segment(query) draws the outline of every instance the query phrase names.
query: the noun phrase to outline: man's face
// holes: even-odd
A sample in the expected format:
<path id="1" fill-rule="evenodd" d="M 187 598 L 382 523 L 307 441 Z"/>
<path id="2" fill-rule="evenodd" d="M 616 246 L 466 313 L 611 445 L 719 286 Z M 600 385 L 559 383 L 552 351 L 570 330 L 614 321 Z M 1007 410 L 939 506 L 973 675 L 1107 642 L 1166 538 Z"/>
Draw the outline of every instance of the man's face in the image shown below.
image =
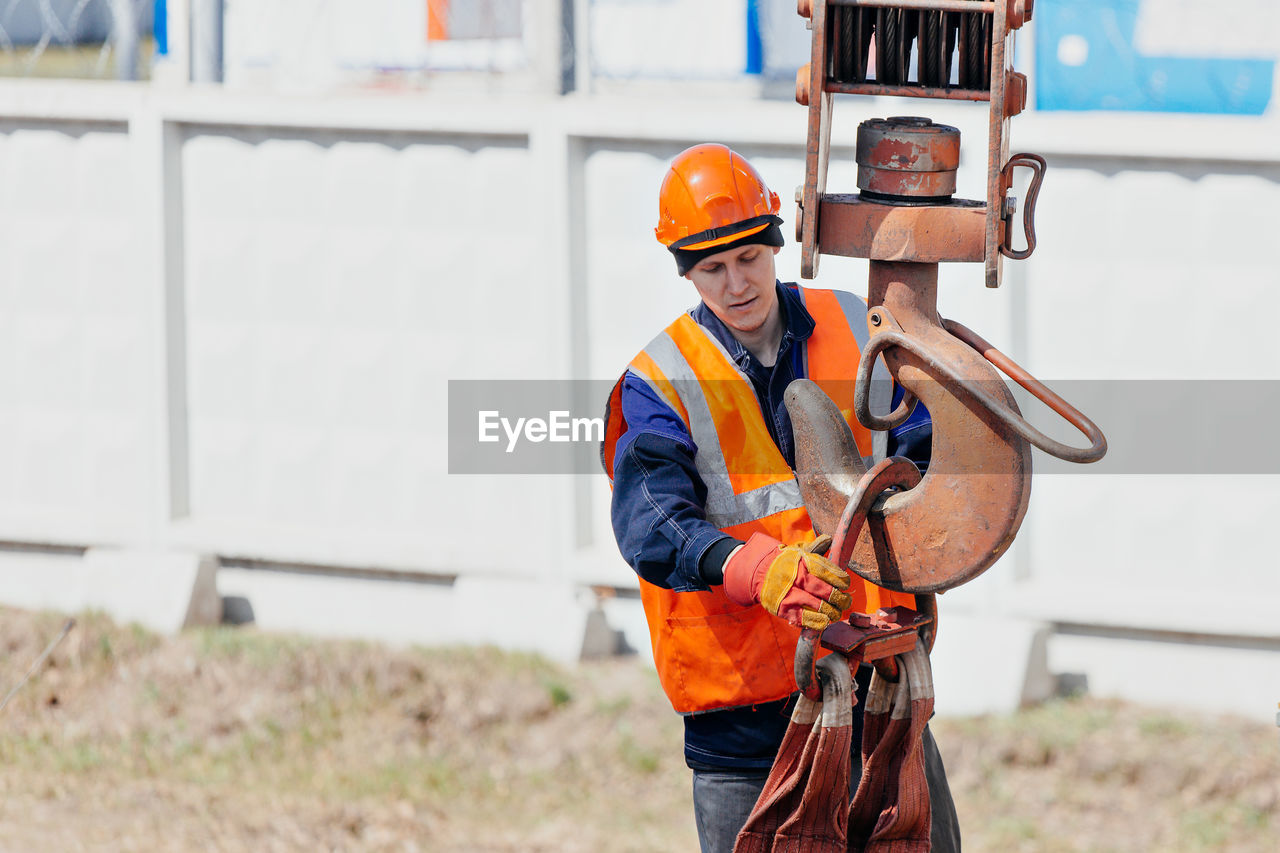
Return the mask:
<path id="1" fill-rule="evenodd" d="M 700 261 L 684 276 L 692 281 L 703 301 L 730 330 L 741 332 L 754 332 L 762 327 L 776 307 L 777 297 L 775 286 L 775 256 L 780 248 L 757 244 L 750 244 L 712 255 Z"/>

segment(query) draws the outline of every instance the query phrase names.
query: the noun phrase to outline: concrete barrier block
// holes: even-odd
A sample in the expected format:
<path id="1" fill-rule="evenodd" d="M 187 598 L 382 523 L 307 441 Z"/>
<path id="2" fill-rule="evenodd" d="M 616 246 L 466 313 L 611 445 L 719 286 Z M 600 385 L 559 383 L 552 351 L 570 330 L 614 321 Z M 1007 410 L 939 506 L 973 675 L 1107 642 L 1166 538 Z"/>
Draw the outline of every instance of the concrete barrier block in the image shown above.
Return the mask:
<path id="1" fill-rule="evenodd" d="M 594 594 L 567 582 L 531 581 L 496 578 L 458 578 L 454 588 L 455 598 L 454 612 L 458 643 L 485 644 L 513 650 L 534 651 L 561 662 L 574 662 L 581 656 L 588 618 L 596 603 Z"/>
<path id="2" fill-rule="evenodd" d="M 102 548 L 92 548 L 84 552 L 79 609 L 100 609 L 122 622 L 134 622 L 161 633 L 174 633 L 186 627 L 217 624 L 221 617 L 221 604 L 216 585 L 217 559 L 192 553 Z"/>
<path id="3" fill-rule="evenodd" d="M 4 582 L 0 586 L 0 600 L 9 605 L 31 609 L 46 609 L 73 613 L 88 609 L 101 610 L 119 622 L 135 622 L 158 632 L 173 633 L 185 627 L 217 624 L 221 617 L 221 603 L 216 584 L 217 558 L 192 553 L 91 547 L 81 555 L 38 551 L 34 549 L 0 554 L 0 567 Z"/>
<path id="4" fill-rule="evenodd" d="M 200 555 L 196 569 L 195 576 L 192 581 L 191 594 L 182 627 L 186 628 L 217 625 L 221 623 L 223 614 L 223 604 L 217 585 L 218 559 L 212 555 Z"/>
<path id="5" fill-rule="evenodd" d="M 1011 712 L 1024 705 L 1042 701 L 1053 694 L 1055 682 L 1048 669 L 1047 652 L 1048 626 L 1043 623 L 998 616 L 982 616 L 942 612 L 940 620 L 938 639 L 931 656 L 935 687 L 937 713 L 951 716 Z"/>
<path id="6" fill-rule="evenodd" d="M 634 652 L 640 660 L 653 665 L 651 640 L 648 625 L 641 600 L 637 598 L 617 596 L 603 602 L 602 607 L 610 625 L 622 634 L 625 651 Z"/>
<path id="7" fill-rule="evenodd" d="M 585 646 L 588 619 L 596 604 L 593 592 L 566 582 L 517 580 L 509 577 L 462 577 L 451 583 L 438 583 L 230 568 L 220 572 L 220 587 L 228 594 L 245 599 L 239 609 L 251 608 L 255 623 L 264 630 L 301 632 L 315 635 L 354 637 L 394 643 L 406 643 L 430 646 L 493 646 L 514 651 L 535 652 L 565 663 L 579 660 Z"/>
<path id="8" fill-rule="evenodd" d="M 0 601 L 7 605 L 30 610 L 47 610 L 73 612 L 83 609 L 81 590 L 83 586 L 84 561 L 80 554 L 56 553 L 22 549 L 0 551 Z"/>
<path id="9" fill-rule="evenodd" d="M 613 657 L 623 652 L 626 646 L 624 633 L 610 625 L 603 608 L 598 607 L 588 611 L 580 655 L 582 660 Z"/>
<path id="10" fill-rule="evenodd" d="M 454 628 L 453 585 L 445 581 L 431 582 L 355 576 L 345 574 L 224 567 L 219 571 L 219 588 L 229 597 L 238 599 L 232 615 L 245 621 L 248 616 L 260 629 L 278 632 L 295 632 L 319 636 L 366 639 L 396 644 L 438 645 L 459 643 Z"/>
<path id="11" fill-rule="evenodd" d="M 1280 697 L 1280 658 L 1273 641 L 1235 637 L 1223 637 L 1198 643 L 1171 641 L 1167 635 L 1121 632 L 1099 627 L 1094 633 L 1054 633 L 1048 646 L 1054 670 L 1071 676 L 1077 685 L 1093 696 L 1122 699 L 1162 708 L 1244 716 L 1260 723 L 1271 723 Z"/>

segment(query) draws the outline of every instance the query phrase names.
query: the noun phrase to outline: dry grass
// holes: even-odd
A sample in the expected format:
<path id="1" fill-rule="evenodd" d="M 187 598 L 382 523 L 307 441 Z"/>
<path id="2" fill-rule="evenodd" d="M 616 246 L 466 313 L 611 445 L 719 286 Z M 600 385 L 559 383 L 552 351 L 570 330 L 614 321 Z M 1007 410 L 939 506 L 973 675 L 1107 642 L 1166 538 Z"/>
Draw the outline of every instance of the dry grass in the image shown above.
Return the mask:
<path id="1" fill-rule="evenodd" d="M 312 641 L 237 629 L 199 631 L 164 640 L 87 614 L 50 660 L 47 670 L 6 708 L 0 749 L 1 849 L 323 849 L 521 850 L 681 849 L 692 838 L 682 786 L 661 784 L 680 777 L 679 724 L 664 703 L 654 677 L 627 662 L 566 671 L 538 658 L 486 650 L 395 650 L 361 643 Z M 60 617 L 5 611 L 0 637 L 5 685 L 13 683 L 58 627 Z"/>
<path id="2" fill-rule="evenodd" d="M 1280 830 L 1280 737 L 1275 728 L 1237 719 L 1165 713 L 1122 703 L 1080 699 L 1056 701 L 1012 716 L 936 721 L 934 726 L 960 807 L 967 838 L 980 839 L 982 849 L 1040 851 L 1275 851 Z"/>
<path id="3" fill-rule="evenodd" d="M 565 669 L 532 656 L 477 650 L 388 649 L 377 645 L 276 636 L 245 629 L 200 630 L 165 640 L 89 613 L 0 718 L 0 850 L 188 850 L 658 851 L 696 849 L 677 717 L 670 711 L 650 669 L 631 659 Z M 1176 717 L 1111 703 L 1074 700 L 1009 717 L 934 722 L 959 805 L 968 850 L 1272 850 L 1280 818 L 1280 746 L 1275 730 L 1245 722 Z M 60 616 L 0 610 L 0 689 L 8 690 L 62 624 Z"/>

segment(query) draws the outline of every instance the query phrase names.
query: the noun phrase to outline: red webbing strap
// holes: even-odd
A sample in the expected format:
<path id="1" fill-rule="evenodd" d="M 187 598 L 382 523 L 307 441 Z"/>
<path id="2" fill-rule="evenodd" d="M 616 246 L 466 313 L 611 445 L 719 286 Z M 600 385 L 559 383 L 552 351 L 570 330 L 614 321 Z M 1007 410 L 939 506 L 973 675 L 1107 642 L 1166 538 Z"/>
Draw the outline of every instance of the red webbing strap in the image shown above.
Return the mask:
<path id="1" fill-rule="evenodd" d="M 855 700 L 849 662 L 840 654 L 830 654 L 815 665 L 822 672 L 823 702 L 815 702 L 801 695 L 765 786 L 734 846 L 734 853 L 843 853 L 846 849 L 852 710 Z"/>
<path id="2" fill-rule="evenodd" d="M 923 761 L 922 733 L 933 711 L 934 697 L 932 677 L 927 653 L 919 643 L 911 652 L 898 656 L 900 678 L 896 684 L 887 682 L 876 673 L 869 688 L 863 728 L 863 771 L 856 795 L 849 809 L 848 832 L 848 850 L 869 853 L 927 853 L 930 848 L 931 819 L 929 793 Z"/>
<path id="3" fill-rule="evenodd" d="M 933 709 L 933 683 L 927 653 L 920 644 L 912 652 L 899 656 L 899 681 L 891 684 L 875 674 L 870 685 L 863 727 L 863 773 L 853 803 L 848 801 L 853 693 L 848 661 L 835 652 L 817 663 L 823 671 L 823 703 L 800 697 L 767 782 L 735 845 L 733 853 L 927 853 L 930 848 L 931 817 L 928 784 L 925 776 L 921 737 Z"/>

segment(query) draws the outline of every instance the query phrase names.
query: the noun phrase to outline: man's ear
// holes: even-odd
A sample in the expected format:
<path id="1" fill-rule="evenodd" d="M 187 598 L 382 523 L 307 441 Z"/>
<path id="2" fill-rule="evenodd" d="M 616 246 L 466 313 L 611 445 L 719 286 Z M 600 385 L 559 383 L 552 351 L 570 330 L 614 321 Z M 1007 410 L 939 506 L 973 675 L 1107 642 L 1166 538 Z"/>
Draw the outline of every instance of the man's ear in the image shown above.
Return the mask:
<path id="1" fill-rule="evenodd" d="M 778 246 L 773 246 L 771 247 L 775 256 L 776 255 L 780 252 L 780 251 L 782 247 Z"/>

